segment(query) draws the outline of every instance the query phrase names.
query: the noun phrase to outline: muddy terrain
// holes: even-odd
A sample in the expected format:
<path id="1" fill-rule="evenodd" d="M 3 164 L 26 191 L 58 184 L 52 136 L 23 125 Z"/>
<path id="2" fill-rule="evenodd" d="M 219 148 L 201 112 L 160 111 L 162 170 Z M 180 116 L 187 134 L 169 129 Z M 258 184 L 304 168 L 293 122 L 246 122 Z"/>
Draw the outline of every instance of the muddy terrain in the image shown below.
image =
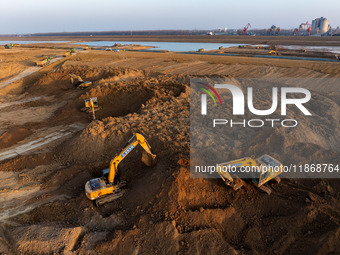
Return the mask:
<path id="1" fill-rule="evenodd" d="M 184 55 L 169 53 L 82 51 L 70 57 L 61 59 L 1 88 L 0 95 L 0 254 L 340 254 L 340 182 L 336 179 L 284 179 L 278 184 L 270 184 L 273 192 L 270 196 L 261 192 L 249 183 L 236 193 L 219 179 L 190 179 L 189 165 L 190 161 L 189 127 L 190 77 L 248 77 L 340 78 L 340 63 L 333 63 L 291 60 L 261 59 L 242 57 Z M 101 176 L 101 170 L 108 167 L 110 161 L 135 132 L 143 133 L 158 158 L 155 166 L 147 167 L 140 160 L 142 152 L 140 147 L 129 154 L 121 164 L 121 180 L 127 181 L 127 190 L 122 198 L 97 208 L 85 195 L 84 186 L 89 179 Z M 62 55 L 63 50 L 51 49 L 14 49 L 0 49 L 0 85 L 33 66 L 32 59 L 37 59 L 44 54 Z M 320 150 L 336 163 L 340 157 L 338 145 L 326 148 L 320 139 L 328 133 L 317 132 L 321 138 L 310 144 L 302 139 L 288 145 L 301 147 L 301 155 L 297 160 L 303 161 L 304 155 L 317 157 Z M 276 134 L 266 139 L 255 139 L 249 143 L 250 148 L 267 148 L 274 151 L 280 160 L 288 160 L 284 150 L 280 151 L 274 145 L 283 135 L 279 129 Z M 339 87 L 322 90 L 322 96 L 331 102 L 333 108 L 330 118 L 334 127 L 339 127 L 340 97 Z M 97 96 L 100 110 L 96 111 L 97 120 L 92 120 L 92 115 L 79 110 L 84 106 L 84 99 Z M 94 85 L 83 90 L 75 87 L 70 81 L 69 72 L 79 75 L 86 81 L 92 81 Z M 252 151 L 245 149 L 239 153 L 246 157 Z M 318 128 L 313 127 L 311 133 Z"/>

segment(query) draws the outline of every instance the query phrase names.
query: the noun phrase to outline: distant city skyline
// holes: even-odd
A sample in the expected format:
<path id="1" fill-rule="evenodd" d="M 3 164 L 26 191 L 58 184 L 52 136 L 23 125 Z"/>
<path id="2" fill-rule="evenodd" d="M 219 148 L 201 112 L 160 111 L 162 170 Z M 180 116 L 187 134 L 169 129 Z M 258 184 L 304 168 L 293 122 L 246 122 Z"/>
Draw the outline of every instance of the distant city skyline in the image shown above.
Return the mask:
<path id="1" fill-rule="evenodd" d="M 340 23 L 340 18 L 338 14 L 340 7 L 340 2 L 333 0 L 318 1 L 312 0 L 308 2 L 288 0 L 275 2 L 267 0 L 250 1 L 252 0 L 236 1 L 214 0 L 210 1 L 194 0 L 177 0 L 162 2 L 154 0 L 133 0 L 126 2 L 119 2 L 107 0 L 92 1 L 88 0 L 74 0 L 70 1 L 62 0 L 12 0 L 1 3 L 0 19 L 1 25 L 0 34 L 22 34 L 35 33 L 58 32 L 105 31 L 152 30 L 180 29 L 185 30 L 201 29 L 205 30 L 221 28 L 242 29 L 247 23 L 251 23 L 251 29 L 263 29 L 275 25 L 284 29 L 296 29 L 300 24 L 323 16 L 329 20 L 331 27 L 336 28 Z"/>

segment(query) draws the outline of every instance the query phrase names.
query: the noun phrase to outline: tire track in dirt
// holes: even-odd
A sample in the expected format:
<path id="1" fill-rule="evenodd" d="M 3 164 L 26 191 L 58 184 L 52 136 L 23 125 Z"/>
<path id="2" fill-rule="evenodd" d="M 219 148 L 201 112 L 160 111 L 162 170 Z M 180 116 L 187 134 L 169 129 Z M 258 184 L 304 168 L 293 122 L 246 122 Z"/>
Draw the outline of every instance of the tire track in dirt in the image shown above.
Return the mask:
<path id="1" fill-rule="evenodd" d="M 42 67 L 36 66 L 32 67 L 31 67 L 25 70 L 16 76 L 4 82 L 0 83 L 0 89 L 4 88 L 13 83 L 30 75 L 46 67 L 44 66 Z M 53 59 L 48 63 L 51 64 L 52 64 L 64 58 L 62 57 L 57 57 Z"/>
<path id="2" fill-rule="evenodd" d="M 33 153 L 35 151 L 40 150 L 45 146 L 55 141 L 68 136 L 84 128 L 84 125 L 75 123 L 69 126 L 63 127 L 61 126 L 52 128 L 45 130 L 36 131 L 36 134 L 31 136 L 20 142 L 16 145 L 6 149 L 0 150 L 0 161 L 9 159 L 20 155 L 24 155 L 29 153 Z"/>

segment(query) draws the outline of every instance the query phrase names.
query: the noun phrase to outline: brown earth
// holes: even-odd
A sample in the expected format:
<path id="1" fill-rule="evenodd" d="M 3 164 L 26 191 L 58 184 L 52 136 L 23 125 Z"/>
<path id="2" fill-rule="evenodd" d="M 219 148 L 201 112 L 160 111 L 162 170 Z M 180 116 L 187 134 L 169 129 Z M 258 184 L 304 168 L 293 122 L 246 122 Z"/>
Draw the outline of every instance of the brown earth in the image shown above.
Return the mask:
<path id="1" fill-rule="evenodd" d="M 24 128 L 15 128 L 5 132 L 1 135 L 0 136 L 0 149 L 2 149 L 10 146 L 22 140 L 28 136 L 32 134 L 33 133 L 29 130 Z"/>
<path id="2" fill-rule="evenodd" d="M 0 47 L 0 83 L 18 74 L 27 68 L 35 66 L 36 64 L 35 62 L 39 60 L 44 56 L 48 56 L 53 57 L 60 55 L 64 52 L 64 50 L 52 49 L 39 49 L 19 48 L 15 47 L 11 49 L 5 49 L 2 47 Z"/>
<path id="3" fill-rule="evenodd" d="M 340 254 L 340 186 L 338 180 L 306 179 L 285 179 L 279 184 L 270 184 L 273 192 L 270 196 L 260 192 L 250 183 L 236 193 L 219 179 L 190 179 L 189 164 L 189 110 L 191 77 L 264 77 L 329 78 L 339 77 L 340 64 L 332 63 L 236 57 L 183 55 L 167 53 L 109 52 L 88 51 L 63 60 L 1 90 L 0 102 L 7 107 L 0 108 L 1 136 L 0 156 L 7 158 L 0 161 L 0 254 L 236 254 Z M 335 87 L 324 87 L 313 108 L 313 113 L 328 120 L 329 126 L 315 125 L 301 133 L 286 134 L 280 128 L 267 137 L 264 133 L 256 139 L 248 139 L 245 133 L 245 146 L 238 151 L 230 152 L 228 160 L 235 156 L 262 153 L 265 147 L 283 162 L 289 161 L 289 149 L 300 148 L 300 152 L 294 159 L 298 165 L 306 158 L 317 157 L 339 163 L 339 89 Z M 121 179 L 127 180 L 127 192 L 122 198 L 98 208 L 84 195 L 84 185 L 89 179 L 100 176 L 102 169 L 107 168 L 110 160 L 135 132 L 141 132 L 146 137 L 157 157 L 157 164 L 148 168 L 140 162 L 141 149 L 132 152 L 121 164 Z M 17 49 L 4 57 L 7 67 L 13 66 L 13 71 L 0 72 L 0 81 L 5 81 L 22 70 L 21 61 L 27 63 L 41 52 L 33 50 Z M 98 97 L 99 106 L 103 109 L 96 111 L 98 120 L 91 122 L 91 115 L 80 111 L 86 98 Z M 74 88 L 69 79 L 68 73 L 74 73 L 93 82 L 93 86 L 84 90 Z M 335 134 L 328 140 L 327 128 L 333 128 Z M 305 140 L 306 132 L 315 138 L 311 143 Z M 9 150 L 18 154 L 8 158 Z"/>

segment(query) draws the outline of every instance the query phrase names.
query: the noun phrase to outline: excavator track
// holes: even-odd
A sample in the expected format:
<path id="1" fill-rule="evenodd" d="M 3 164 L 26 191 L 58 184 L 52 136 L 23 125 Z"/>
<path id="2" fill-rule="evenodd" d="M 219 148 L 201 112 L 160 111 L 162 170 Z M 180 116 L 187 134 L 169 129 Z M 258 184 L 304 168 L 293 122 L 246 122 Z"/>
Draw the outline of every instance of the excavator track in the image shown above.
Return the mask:
<path id="1" fill-rule="evenodd" d="M 259 187 L 258 188 L 258 189 L 268 194 L 269 196 L 272 192 L 272 190 L 268 187 L 264 185 L 263 185 Z"/>
<path id="2" fill-rule="evenodd" d="M 104 204 L 109 203 L 121 197 L 125 194 L 127 190 L 121 190 L 121 188 L 125 187 L 127 183 L 126 181 L 122 181 L 118 184 L 118 188 L 117 192 L 114 193 L 103 197 L 96 200 L 95 201 L 96 206 L 99 207 Z"/>
<path id="3" fill-rule="evenodd" d="M 123 196 L 126 192 L 126 190 L 121 190 L 117 192 L 95 200 L 95 205 L 98 207 L 102 206 L 104 204 L 112 202 L 117 199 Z"/>

